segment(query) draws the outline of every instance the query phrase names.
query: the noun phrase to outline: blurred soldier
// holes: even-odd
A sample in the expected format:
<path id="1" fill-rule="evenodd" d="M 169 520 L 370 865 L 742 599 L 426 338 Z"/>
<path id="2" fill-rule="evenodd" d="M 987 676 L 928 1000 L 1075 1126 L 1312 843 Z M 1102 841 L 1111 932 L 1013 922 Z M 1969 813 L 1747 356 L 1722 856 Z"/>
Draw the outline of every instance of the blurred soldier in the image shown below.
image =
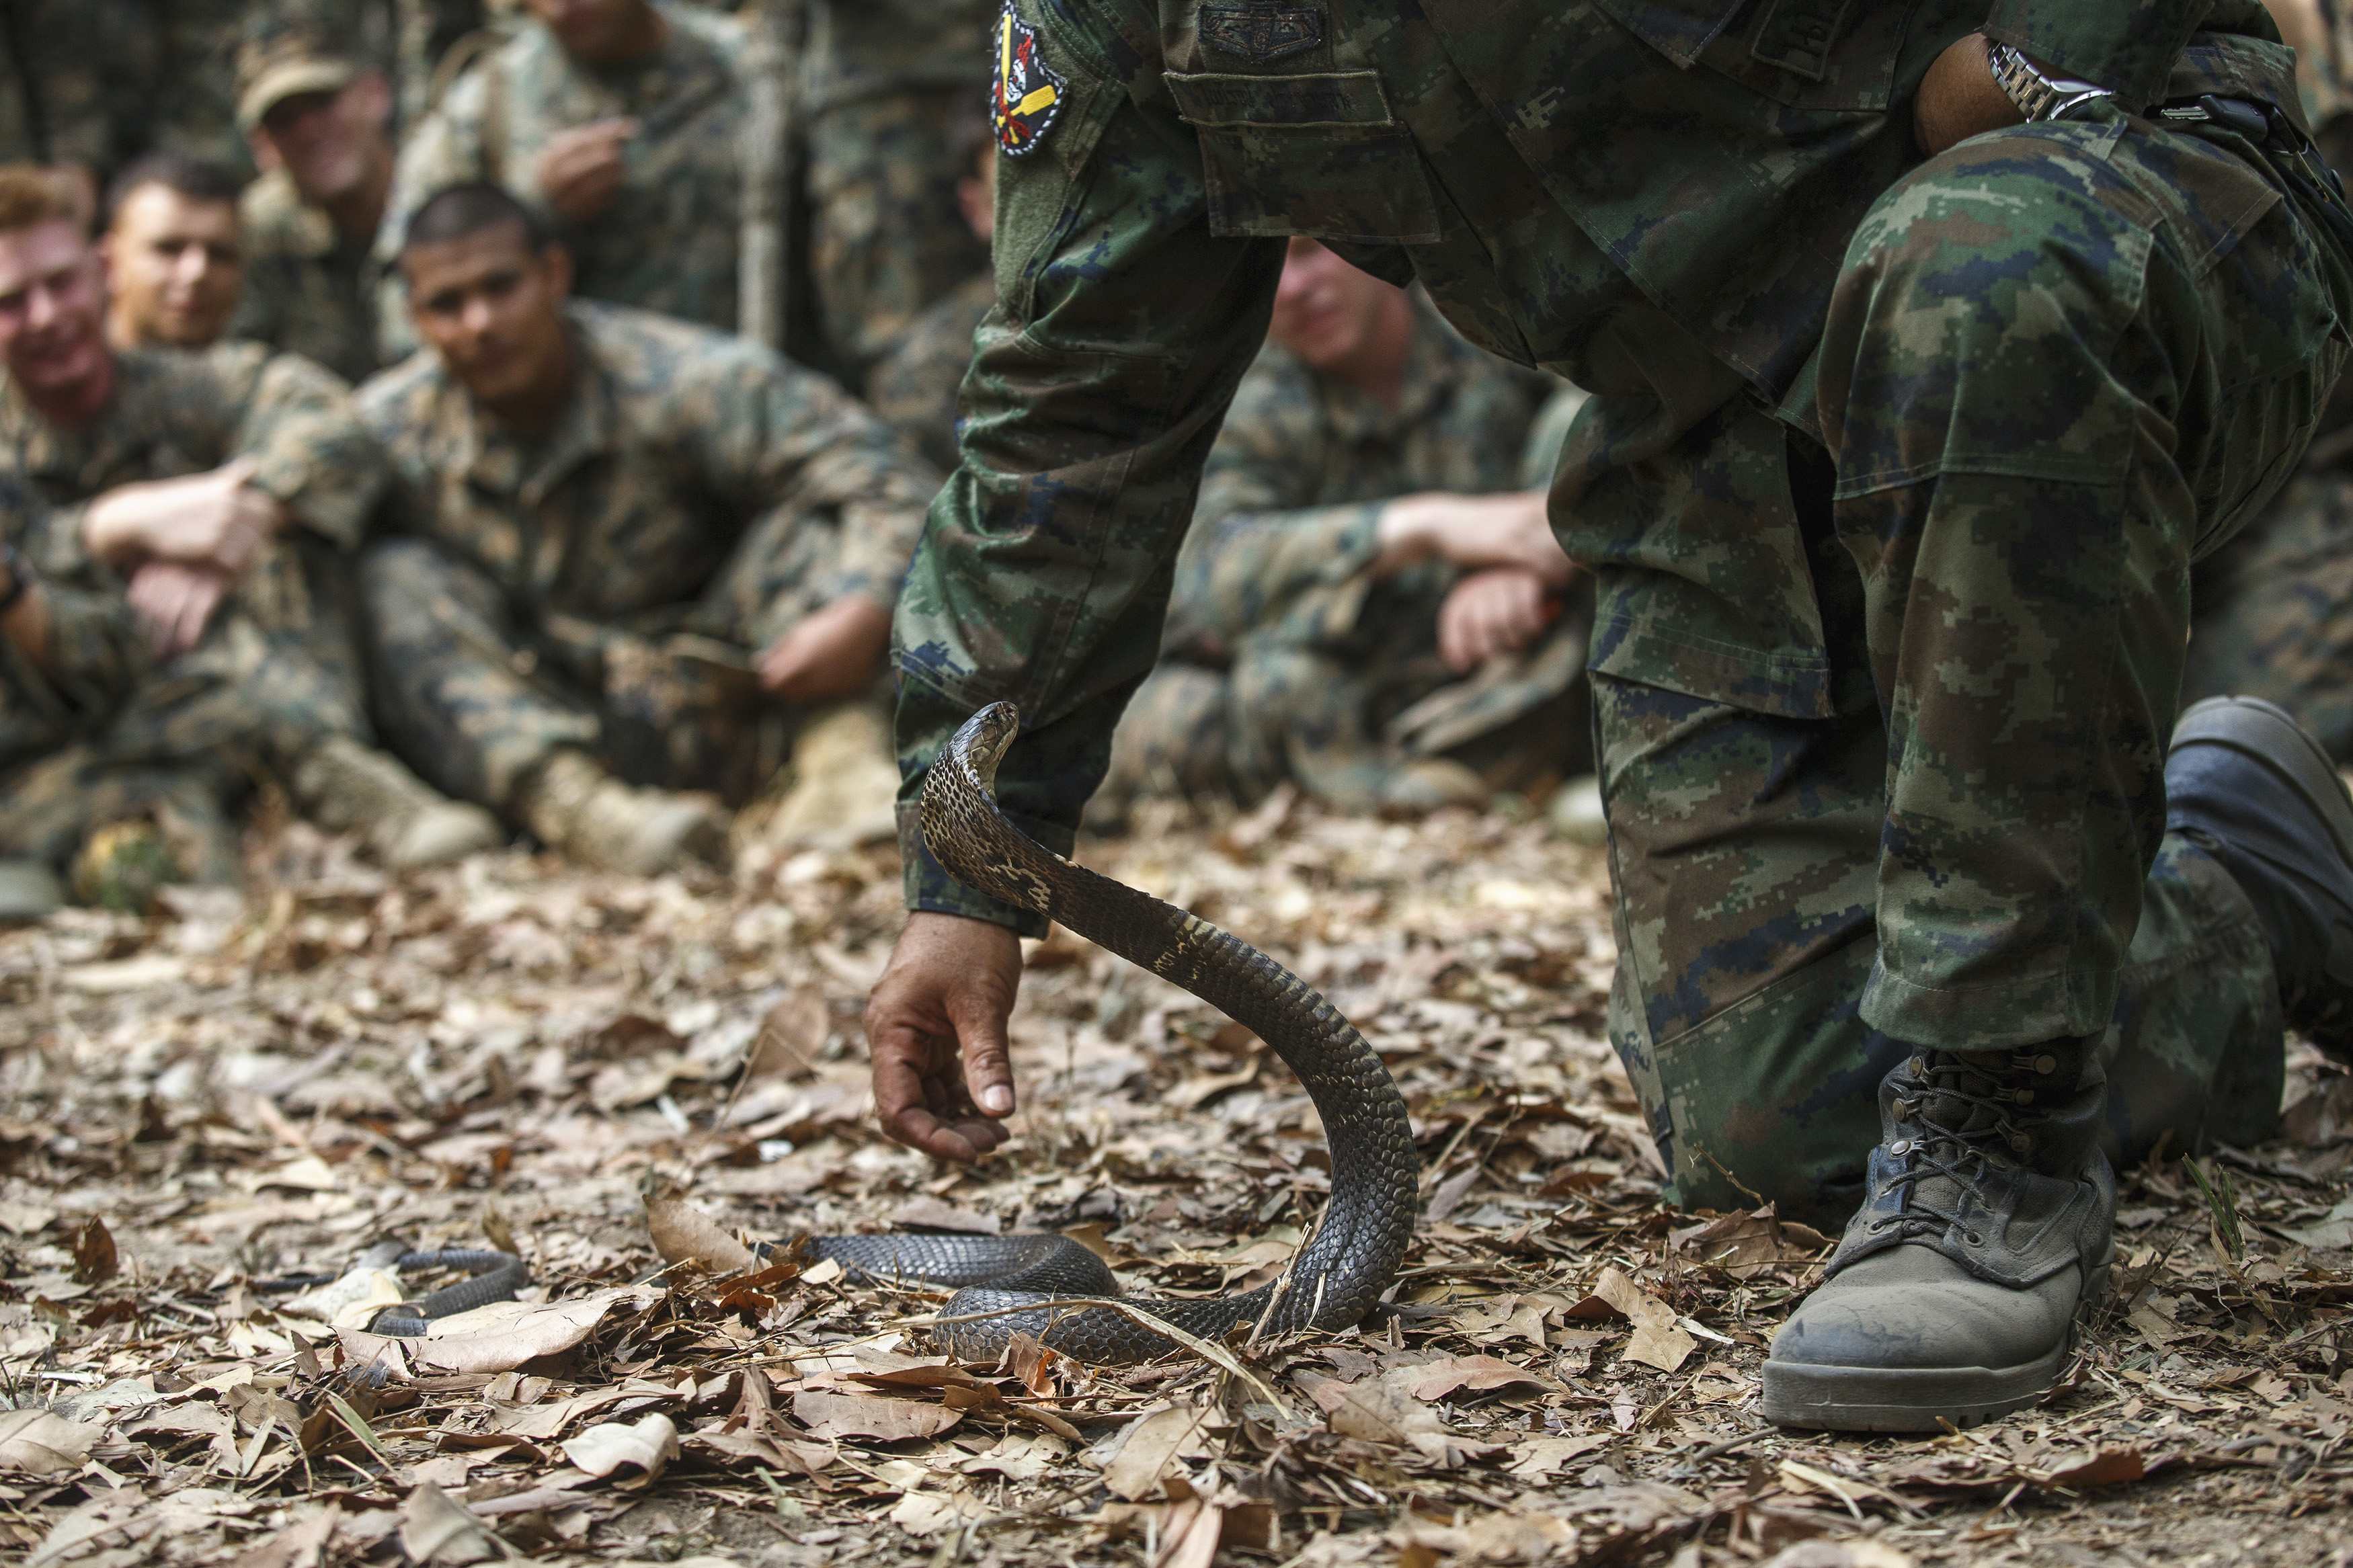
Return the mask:
<path id="1" fill-rule="evenodd" d="M 395 153 L 388 133 L 392 93 L 382 72 L 363 68 L 318 32 L 289 27 L 249 38 L 239 58 L 238 122 L 268 172 L 246 191 L 243 208 L 249 279 L 235 332 L 308 357 L 352 381 L 362 380 L 379 367 L 370 253 L 390 195 Z"/>
<path id="2" fill-rule="evenodd" d="M 1123 717 L 1103 792 L 1113 805 L 1139 794 L 1224 795 L 1248 804 L 1286 780 L 1341 808 L 1416 809 L 1485 799 L 1492 784 L 1566 772 L 1577 723 L 1559 709 L 1582 668 L 1585 617 L 1551 637 L 1572 572 L 1546 521 L 1545 492 L 1517 488 L 1525 444 L 1543 381 L 1471 347 L 1422 301 L 1352 267 L 1317 241 L 1293 238 L 1274 300 L 1268 345 L 1245 378 L 1207 467 L 1192 527 L 1180 559 L 1158 666 Z M 1479 754 L 1514 771 L 1486 778 L 1452 753 L 1508 729 L 1516 731 Z M 1517 658 L 1543 640 L 1548 658 Z"/>
<path id="3" fill-rule="evenodd" d="M 237 309 L 247 268 L 238 221 L 239 181 L 223 165 L 173 153 L 154 153 L 137 160 L 119 175 L 108 193 L 106 229 L 100 245 L 111 283 L 106 336 L 114 348 L 204 348 L 222 339 Z"/>
<path id="4" fill-rule="evenodd" d="M 353 416 L 345 388 L 314 365 L 246 344 L 195 352 L 111 349 L 103 337 L 104 266 L 52 181 L 23 167 L 0 172 L 0 472 L 13 475 L 40 515 L 19 546 L 46 582 L 122 594 L 164 667 L 133 696 L 133 738 L 118 737 L 109 756 L 222 761 L 276 771 L 301 807 L 330 827 L 359 831 L 395 866 L 444 859 L 495 841 L 495 826 L 482 813 L 442 801 L 390 758 L 368 747 L 355 656 L 348 642 L 338 548 L 353 543 L 383 483 L 384 459 Z M 46 773 L 38 799 L 20 795 L 7 851 L 58 859 L 90 825 L 78 764 Z"/>
<path id="5" fill-rule="evenodd" d="M 839 361 L 860 374 L 888 352 L 926 307 L 987 264 L 987 249 L 955 216 L 957 186 L 970 174 L 970 127 L 986 122 L 987 51 L 995 0 L 816 0 L 804 78 L 811 205 L 815 211 L 811 264 L 827 334 Z"/>
<path id="6" fill-rule="evenodd" d="M 2183 684 L 2183 703 L 2233 691 L 2267 699 L 2291 710 L 2341 765 L 2353 763 L 2353 395 L 2341 392 L 2327 409 L 2298 474 L 2242 533 L 2193 568 L 2191 637 Z M 2353 9 L 2312 0 L 2269 0 L 2284 37 L 2297 48 L 2298 83 L 2319 145 L 2340 172 L 2353 156 Z"/>
<path id="7" fill-rule="evenodd" d="M 871 406 L 944 471 L 952 471 L 958 460 L 955 421 L 958 391 L 972 360 L 975 332 L 997 300 L 994 274 L 984 265 L 961 285 L 928 307 L 868 377 L 867 395 Z M 983 258 L 994 230 L 994 202 L 997 148 L 985 118 L 976 114 L 955 137 L 965 173 L 955 187 L 955 205 L 962 221 L 982 247 Z"/>
<path id="8" fill-rule="evenodd" d="M 413 216 L 399 261 L 415 329 L 431 349 L 364 386 L 359 409 L 395 463 L 392 531 L 363 562 L 380 709 L 396 743 L 446 790 L 493 806 L 568 856 L 602 868 L 643 875 L 723 852 L 728 819 L 718 802 L 741 803 L 764 783 L 753 742 L 769 700 L 806 705 L 864 692 L 881 678 L 892 601 L 938 479 L 833 384 L 747 342 L 632 310 L 571 300 L 571 258 L 533 214 L 500 187 L 477 183 L 438 194 Z"/>
<path id="9" fill-rule="evenodd" d="M 145 142 L 154 57 L 136 0 L 16 0 L 0 7 L 0 163 L 49 164 L 69 171 L 87 216 L 94 213 L 101 184 Z"/>
<path id="10" fill-rule="evenodd" d="M 638 307 L 733 331 L 738 306 L 737 256 L 743 189 L 738 151 L 745 98 L 735 71 L 744 35 L 733 19 L 662 0 L 526 0 L 534 20 L 459 80 L 401 149 L 389 207 L 376 240 L 376 259 L 385 271 L 377 325 L 388 354 L 412 347 L 396 262 L 409 217 L 435 191 L 478 179 L 501 184 L 539 207 L 576 260 L 578 292 L 588 298 Z"/>
<path id="11" fill-rule="evenodd" d="M 152 95 L 145 107 L 142 142 L 147 146 L 226 163 L 246 178 L 252 173 L 249 153 L 238 133 L 235 113 L 237 51 L 253 5 L 248 0 L 144 0 L 146 45 L 154 60 Z"/>

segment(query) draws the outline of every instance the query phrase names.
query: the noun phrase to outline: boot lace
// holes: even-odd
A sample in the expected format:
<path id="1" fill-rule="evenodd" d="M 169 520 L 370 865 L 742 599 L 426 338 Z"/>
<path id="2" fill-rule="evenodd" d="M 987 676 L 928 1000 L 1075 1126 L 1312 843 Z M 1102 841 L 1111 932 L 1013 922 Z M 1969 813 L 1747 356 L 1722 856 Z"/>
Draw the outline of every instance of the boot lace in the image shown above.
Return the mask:
<path id="1" fill-rule="evenodd" d="M 1893 1106 L 1901 1135 L 1889 1144 L 1889 1152 L 1905 1162 L 1902 1172 L 1890 1184 L 1903 1188 L 1897 1211 L 1873 1218 L 1865 1228 L 1873 1235 L 1897 1229 L 1903 1241 L 1958 1228 L 1969 1246 L 1983 1245 L 1983 1235 L 1968 1227 L 1961 1211 L 1964 1198 L 1989 1201 L 1982 1179 L 1994 1165 L 2021 1162 L 2032 1147 L 2032 1138 L 2015 1112 L 2036 1100 L 2031 1079 L 2055 1070 L 2056 1061 L 2049 1055 L 2022 1050 L 2010 1053 L 2006 1068 L 1947 1053 L 1924 1054 L 1908 1063 L 1911 1081 L 1902 1085 Z"/>

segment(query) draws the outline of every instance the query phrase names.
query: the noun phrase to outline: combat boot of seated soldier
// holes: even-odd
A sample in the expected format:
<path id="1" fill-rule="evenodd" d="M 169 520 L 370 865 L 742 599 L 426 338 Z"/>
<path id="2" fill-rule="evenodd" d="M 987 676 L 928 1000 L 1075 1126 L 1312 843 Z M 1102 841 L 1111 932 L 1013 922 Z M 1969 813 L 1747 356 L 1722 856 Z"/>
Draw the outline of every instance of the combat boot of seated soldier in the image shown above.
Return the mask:
<path id="1" fill-rule="evenodd" d="M 1847 1227 L 1828 1277 L 1778 1334 L 1764 1372 L 1764 1414 L 1785 1425 L 1931 1431 L 2021 1406 L 2051 1387 L 2114 1259 L 2114 1158 L 2262 1138 L 2277 1124 L 2286 1025 L 2353 1050 L 2353 806 L 2314 743 L 2275 709 L 2233 700 L 2176 719 L 2191 605 L 2190 564 L 2240 530 L 2290 470 L 2343 367 L 2353 300 L 2353 219 L 2298 128 L 2293 58 L 2256 0 L 1926 0 L 1911 6 L 1430 0 L 1416 7 L 1303 7 L 1281 40 L 1204 0 L 1010 0 L 1000 22 L 998 301 L 965 384 L 960 462 L 900 603 L 900 747 L 914 789 L 955 727 L 987 701 L 1018 696 L 1032 722 L 997 772 L 1029 830 L 1067 847 L 1126 696 L 1148 671 L 1209 436 L 1261 342 L 1289 235 L 1315 235 L 1377 276 L 1419 279 L 1471 340 L 1590 389 L 1552 489 L 1552 523 L 1598 587 L 1591 668 L 1619 930 L 1609 1027 L 1682 1204 L 1729 1208 L 1749 1196 Z M 907 832 L 909 924 L 867 1010 L 879 1114 L 897 1136 L 965 1159 L 1002 1142 L 1014 1099 L 1003 1030 L 1031 916 L 958 888 Z"/>
<path id="2" fill-rule="evenodd" d="M 427 350 L 362 387 L 359 409 L 395 464 L 385 540 L 372 547 L 362 568 L 379 705 L 396 746 L 442 788 L 495 809 L 575 858 L 639 874 L 724 855 L 727 811 L 764 784 L 763 731 L 873 689 L 882 675 L 890 608 L 937 478 L 885 426 L 828 381 L 745 341 L 641 311 L 572 300 L 570 256 L 529 211 L 496 185 L 453 186 L 418 207 L 399 256 L 409 315 Z"/>
<path id="3" fill-rule="evenodd" d="M 13 475 L 28 508 L 15 542 L 50 586 L 122 597 L 145 628 L 154 657 L 87 704 L 60 735 L 88 739 L 101 718 L 111 724 L 93 766 L 115 760 L 229 766 L 230 774 L 275 774 L 304 813 L 331 828 L 358 832 L 393 866 L 437 864 L 496 843 L 497 825 L 480 810 L 447 801 L 372 744 L 347 614 L 348 555 L 383 483 L 384 459 L 354 419 L 346 387 L 313 364 L 249 345 L 118 350 L 106 342 L 107 269 L 74 210 L 38 170 L 0 167 L 0 473 Z M 70 854 L 100 797 L 79 768 L 52 759 L 37 787 L 18 779 L 0 834 L 19 853 L 56 859 Z"/>

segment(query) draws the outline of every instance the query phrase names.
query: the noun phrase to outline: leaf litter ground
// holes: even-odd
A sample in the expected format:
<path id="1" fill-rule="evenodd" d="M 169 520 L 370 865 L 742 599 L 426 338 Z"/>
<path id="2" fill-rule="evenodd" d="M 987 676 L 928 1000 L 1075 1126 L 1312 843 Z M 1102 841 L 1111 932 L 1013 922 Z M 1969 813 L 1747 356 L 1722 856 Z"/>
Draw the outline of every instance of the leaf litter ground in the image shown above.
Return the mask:
<path id="1" fill-rule="evenodd" d="M 762 859 L 730 880 L 595 879 L 516 854 L 392 883 L 296 826 L 255 848 L 253 895 L 184 894 L 150 920 L 74 911 L 0 943 L 0 1553 L 38 1568 L 159 1563 L 278 1568 L 363 1563 L 1779 1563 L 1785 1568 L 1966 1563 L 2353 1563 L 2336 1510 L 2353 1479 L 2353 1077 L 2295 1047 L 2284 1139 L 2126 1173 L 2119 1289 L 2052 1402 L 1973 1432 L 1901 1441 L 1778 1434 L 1755 1415 L 1756 1369 L 1770 1334 L 1815 1275 L 1825 1238 L 1767 1212 L 1692 1216 L 1659 1205 L 1657 1163 L 1602 1030 L 1612 952 L 1601 857 L 1505 814 L 1399 824 L 1324 816 L 1281 796 L 1248 816 L 1157 818 L 1088 858 L 1261 942 L 1325 990 L 1366 1030 L 1407 1091 L 1426 1169 L 1419 1238 L 1388 1308 L 1364 1327 L 1126 1371 L 1089 1371 L 1024 1343 L 1005 1368 L 952 1367 L 921 1327 L 938 1298 L 849 1288 L 830 1267 L 735 1244 L 849 1227 L 1060 1228 L 1102 1251 L 1134 1289 L 1193 1292 L 1249 1284 L 1281 1264 L 1329 1188 L 1320 1129 L 1296 1083 L 1245 1030 L 1065 933 L 1036 948 L 1014 1034 L 1026 1100 L 1012 1151 L 974 1173 L 935 1170 L 870 1129 L 857 1012 L 898 922 L 896 868 L 887 848 Z M 437 1283 L 344 1270 L 387 1236 L 425 1247 L 510 1246 L 529 1258 L 534 1288 L 417 1342 L 366 1334 L 369 1306 Z"/>

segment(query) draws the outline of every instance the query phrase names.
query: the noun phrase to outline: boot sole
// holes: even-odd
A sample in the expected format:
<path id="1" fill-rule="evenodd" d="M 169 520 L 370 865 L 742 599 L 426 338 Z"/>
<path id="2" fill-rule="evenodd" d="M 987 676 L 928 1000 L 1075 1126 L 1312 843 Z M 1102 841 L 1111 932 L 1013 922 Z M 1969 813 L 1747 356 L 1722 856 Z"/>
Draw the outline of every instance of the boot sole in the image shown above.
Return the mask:
<path id="1" fill-rule="evenodd" d="M 1947 1426 L 1967 1427 L 2032 1405 L 2051 1392 L 2080 1337 L 2082 1323 L 2105 1297 L 2112 1259 L 2094 1268 L 2067 1333 L 2054 1352 L 2029 1363 L 2004 1368 L 1893 1368 L 1766 1362 L 1762 1370 L 1761 1414 L 1775 1426 L 1810 1430 L 1897 1433 L 1938 1432 Z"/>
<path id="2" fill-rule="evenodd" d="M 2333 761 L 2284 710 L 2263 700 L 2234 696 L 2202 699 L 2183 712 L 2173 732 L 2171 750 L 2178 751 L 2191 743 L 2219 745 L 2248 757 L 2284 777 L 2324 819 L 2339 855 L 2353 861 L 2353 801 Z"/>

